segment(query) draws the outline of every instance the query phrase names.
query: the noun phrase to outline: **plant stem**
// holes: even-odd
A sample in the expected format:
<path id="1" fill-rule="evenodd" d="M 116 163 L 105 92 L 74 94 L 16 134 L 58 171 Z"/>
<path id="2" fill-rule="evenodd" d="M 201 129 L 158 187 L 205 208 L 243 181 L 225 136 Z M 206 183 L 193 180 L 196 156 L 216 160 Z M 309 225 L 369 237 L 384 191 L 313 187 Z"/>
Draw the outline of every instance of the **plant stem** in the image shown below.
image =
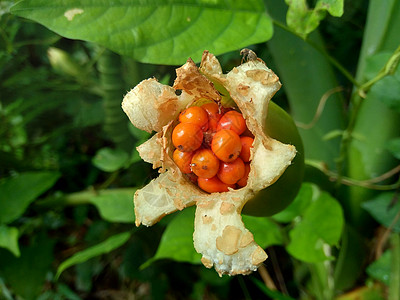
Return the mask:
<path id="1" fill-rule="evenodd" d="M 121 102 L 126 89 L 122 79 L 122 65 L 120 56 L 108 50 L 104 50 L 103 54 L 99 57 L 98 64 L 98 68 L 100 75 L 100 80 L 103 93 L 103 100 L 105 116 L 104 125 L 104 130 L 110 140 L 113 141 L 116 146 L 130 153 L 130 152 L 134 145 L 134 140 L 128 129 L 128 121 L 121 108 Z"/>
<path id="2" fill-rule="evenodd" d="M 400 278 L 400 234 L 395 232 L 392 236 L 391 240 L 392 260 L 391 268 L 390 279 L 389 291 L 388 300 L 396 300 L 400 299 L 400 284 L 399 286 Z"/>
<path id="3" fill-rule="evenodd" d="M 400 60 L 400 46 L 398 46 L 398 47 L 394 52 L 386 63 L 384 67 L 380 70 L 376 76 L 361 86 L 358 91 L 359 95 L 363 98 L 365 98 L 366 94 L 372 87 L 372 86 L 385 77 L 389 75 L 393 75 L 397 68 L 399 64 Z"/>
<path id="4" fill-rule="evenodd" d="M 349 119 L 349 123 L 347 128 L 344 132 L 342 142 L 340 148 L 339 157 L 337 160 L 337 165 L 338 175 L 337 182 L 339 186 L 343 177 L 343 167 L 352 137 L 356 122 L 358 114 L 362 105 L 363 100 L 368 92 L 372 87 L 375 84 L 380 80 L 389 75 L 393 74 L 398 66 L 400 59 L 400 45 L 393 53 L 382 69 L 377 73 L 375 77 L 370 80 L 357 88 L 356 92 L 354 92 L 351 98 L 351 102 L 353 106 L 353 109 Z"/>
<path id="5" fill-rule="evenodd" d="M 102 190 L 95 190 L 93 187 L 92 189 L 86 190 L 65 195 L 58 197 L 53 196 L 37 202 L 36 204 L 38 207 L 49 208 L 60 206 L 74 206 L 79 205 L 90 204 L 93 197 L 100 195 L 104 195 L 123 192 L 128 193 L 133 195 L 137 188 L 121 188 Z"/>
<path id="6" fill-rule="evenodd" d="M 315 168 L 319 170 L 329 177 L 330 180 L 338 182 L 338 183 L 350 186 L 356 186 L 365 188 L 373 190 L 379 190 L 383 191 L 392 190 L 400 188 L 400 180 L 395 183 L 387 185 L 383 185 L 375 184 L 391 177 L 396 174 L 400 172 L 400 165 L 399 165 L 385 173 L 377 177 L 366 180 L 358 180 L 343 176 L 338 173 L 328 170 L 324 164 L 310 160 L 306 160 L 306 164 Z"/>

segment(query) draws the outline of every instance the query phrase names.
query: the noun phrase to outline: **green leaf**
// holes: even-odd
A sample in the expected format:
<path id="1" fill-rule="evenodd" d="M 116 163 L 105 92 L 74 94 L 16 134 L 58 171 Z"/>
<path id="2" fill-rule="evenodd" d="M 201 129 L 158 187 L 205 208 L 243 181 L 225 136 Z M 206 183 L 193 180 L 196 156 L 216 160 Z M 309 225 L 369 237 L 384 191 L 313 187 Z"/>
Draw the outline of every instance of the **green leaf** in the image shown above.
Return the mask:
<path id="1" fill-rule="evenodd" d="M 113 172 L 123 167 L 128 164 L 129 160 L 129 155 L 124 151 L 120 149 L 112 149 L 107 147 L 101 149 L 97 151 L 96 155 L 93 157 L 92 161 L 95 166 L 103 171 L 109 172 Z"/>
<path id="2" fill-rule="evenodd" d="M 400 234 L 392 234 L 390 240 L 390 244 L 392 253 L 391 262 L 390 279 L 388 295 L 388 299 L 391 300 L 395 300 L 400 299 L 400 284 L 399 286 L 400 278 Z"/>
<path id="3" fill-rule="evenodd" d="M 69 300 L 81 300 L 81 298 L 69 287 L 65 284 L 60 283 L 58 286 L 57 291 L 58 289 L 58 294 L 64 297 Z"/>
<path id="4" fill-rule="evenodd" d="M 253 234 L 255 242 L 263 248 L 266 248 L 273 245 L 283 245 L 283 239 L 281 231 L 279 225 L 275 223 L 271 220 L 269 218 L 255 217 L 244 215 L 243 214 L 242 218 L 246 228 Z"/>
<path id="5" fill-rule="evenodd" d="M 7 249 L 17 257 L 21 256 L 20 255 L 20 251 L 18 245 L 18 241 L 19 233 L 17 228 L 13 227 L 8 227 L 4 225 L 0 225 L 0 247 Z"/>
<path id="6" fill-rule="evenodd" d="M 310 204 L 301 219 L 289 233 L 290 241 L 287 247 L 287 251 L 293 256 L 298 259 L 307 262 L 319 262 L 332 258 L 328 256 L 324 248 L 327 245 L 332 246 L 338 243 L 343 229 L 344 223 L 343 211 L 339 203 L 326 192 L 321 192 L 319 196 Z"/>
<path id="7" fill-rule="evenodd" d="M 96 206 L 102 218 L 110 222 L 133 223 L 135 219 L 134 213 L 133 198 L 133 193 L 130 191 L 127 192 L 121 191 L 118 192 L 105 194 L 101 194 L 97 196 L 90 199 L 90 202 Z"/>
<path id="8" fill-rule="evenodd" d="M 151 134 L 143 130 L 141 130 L 129 123 L 129 127 L 128 128 L 130 132 L 135 138 L 137 140 L 137 144 L 139 145 L 143 143 L 149 139 Z M 167 83 L 164 84 L 168 84 L 168 81 Z"/>
<path id="9" fill-rule="evenodd" d="M 189 207 L 180 212 L 168 225 L 162 237 L 156 253 L 154 257 L 144 263 L 140 268 L 144 268 L 146 267 L 156 260 L 161 259 L 170 259 L 182 262 L 187 262 L 195 264 L 200 263 L 201 255 L 196 252 L 193 245 L 194 219 L 195 211 L 195 207 Z"/>
<path id="10" fill-rule="evenodd" d="M 285 209 L 279 213 L 272 216 L 273 219 L 279 222 L 286 223 L 292 221 L 296 217 L 302 214 L 308 207 L 312 199 L 313 195 L 313 185 L 309 183 L 303 183 L 299 192 L 293 202 Z"/>
<path id="11" fill-rule="evenodd" d="M 400 76 L 400 72 L 396 72 L 399 74 L 387 76 L 375 83 L 372 87 L 369 93 L 375 97 L 379 99 L 384 103 L 390 108 L 400 113 Z"/>
<path id="12" fill-rule="evenodd" d="M 267 296 L 271 299 L 280 300 L 294 300 L 294 298 L 292 298 L 283 294 L 278 291 L 269 289 L 264 283 L 254 277 L 251 277 L 251 279 L 258 288 Z"/>
<path id="13" fill-rule="evenodd" d="M 385 65 L 385 64 L 389 59 L 391 56 L 392 52 L 388 51 L 382 51 L 384 52 L 379 52 L 372 55 L 366 58 L 365 62 L 365 66 L 363 76 L 363 80 L 367 81 L 373 79 Z"/>
<path id="14" fill-rule="evenodd" d="M 75 254 L 71 257 L 61 263 L 57 270 L 56 277 L 58 279 L 62 272 L 66 269 L 72 266 L 77 264 L 82 263 L 92 258 L 109 252 L 121 246 L 127 242 L 131 235 L 130 232 L 124 232 L 110 237 L 106 240 L 96 245 L 79 252 Z"/>
<path id="15" fill-rule="evenodd" d="M 72 0 L 68 1 L 58 0 L 49 1 L 43 0 L 20 1 L 10 10 L 15 14 L 35 21 L 68 38 L 84 40 L 94 42 L 104 46 L 120 54 L 132 57 L 138 61 L 156 64 L 183 64 L 190 56 L 197 62 L 201 57 L 203 50 L 208 49 L 216 55 L 268 40 L 272 35 L 272 23 L 265 11 L 263 1 L 259 0 L 238 1 L 232 0 L 221 1 L 217 0 L 191 0 L 183 1 L 173 0 L 166 2 L 162 0 L 120 0 L 116 1 L 96 0 Z"/>
<path id="16" fill-rule="evenodd" d="M 335 263 L 334 275 L 335 289 L 344 291 L 354 286 L 355 283 L 364 269 L 365 260 L 368 254 L 368 249 L 365 238 L 355 229 L 346 224 L 342 236 L 340 246 L 340 250 L 338 254 L 336 264 Z"/>
<path id="17" fill-rule="evenodd" d="M 338 92 L 329 96 L 324 109 L 315 125 L 310 128 L 301 124 L 310 124 L 314 118 L 321 99 L 326 93 L 338 87 L 334 72 L 327 58 L 305 41 L 281 28 L 276 27 L 273 38 L 268 43 L 268 47 L 271 52 L 278 73 L 289 102 L 291 114 L 298 125 L 300 133 L 304 146 L 305 159 L 325 162 L 329 169 L 335 169 L 337 164 L 335 160 L 339 155 L 340 139 L 324 140 L 325 135 L 335 130 L 340 130 L 344 128 L 345 120 L 343 113 L 342 98 Z M 285 17 L 285 5 L 284 1 L 266 0 L 268 10 L 272 17 L 282 23 Z M 323 50 L 325 44 L 317 31 L 309 35 L 309 40 Z"/>
<path id="18" fill-rule="evenodd" d="M 362 136 L 364 140 L 353 140 L 348 150 L 348 177 L 358 180 L 367 180 L 382 175 L 395 167 L 399 163 L 388 152 L 385 148 L 389 140 L 399 136 L 400 120 L 399 114 L 390 109 L 378 98 L 368 92 L 367 98 L 362 100 L 362 105 L 358 112 L 353 132 L 353 136 Z M 383 6 L 380 0 L 369 0 L 367 21 L 364 32 L 363 42 L 357 67 L 357 74 L 356 78 L 360 83 L 372 78 L 377 74 L 400 43 L 400 37 L 397 30 L 400 26 L 400 6 L 398 0 L 387 0 Z M 372 228 L 368 214 L 360 208 L 361 203 L 375 196 L 378 192 L 360 187 L 352 186 L 348 188 L 348 195 L 343 203 L 349 223 L 356 225 L 358 230 L 365 232 Z M 380 120 L 374 124 L 371 131 L 371 120 Z"/>
<path id="19" fill-rule="evenodd" d="M 387 143 L 387 147 L 386 147 L 393 155 L 395 157 L 398 159 L 400 159 L 400 138 L 396 138 L 391 140 Z"/>
<path id="20" fill-rule="evenodd" d="M 364 73 L 368 57 L 383 50 L 389 51 L 397 48 L 399 44 L 398 32 L 397 28 L 399 28 L 400 20 L 398 17 L 400 10 L 400 6 L 397 0 L 386 0 L 385 5 L 382 5 L 382 0 L 370 0 L 368 4 L 368 9 L 367 22 L 365 26 L 363 39 L 362 40 L 362 46 L 359 57 L 359 61 L 357 67 L 357 76 L 356 78 L 359 82 L 363 82 Z"/>
<path id="21" fill-rule="evenodd" d="M 44 235 L 39 235 L 39 237 L 35 237 L 34 241 L 27 247 L 21 247 L 21 256 L 18 258 L 7 251 L 0 249 L 0 271 L 1 275 L 14 292 L 24 299 L 29 300 L 37 299 L 37 297 L 40 293 L 42 291 L 46 276 L 50 269 L 53 261 L 53 256 L 54 240 L 50 239 Z"/>
<path id="22" fill-rule="evenodd" d="M 380 281 L 388 286 L 389 286 L 390 282 L 391 265 L 392 259 L 392 254 L 390 250 L 388 250 L 384 252 L 382 256 L 367 267 L 366 270 L 367 274 L 373 278 Z"/>
<path id="23" fill-rule="evenodd" d="M 53 186 L 60 176 L 60 174 L 56 172 L 25 172 L 27 173 L 22 173 L 14 177 L 7 178 L 0 182 L 0 223 L 10 223 L 22 215 L 31 202 L 32 202 L 40 195 Z"/>
<path id="24" fill-rule="evenodd" d="M 391 229 L 396 232 L 400 232 L 400 219 L 398 215 L 400 211 L 400 202 L 398 196 L 395 192 L 389 192 L 385 193 L 382 193 L 370 201 L 362 203 L 362 207 L 368 211 L 376 221 L 388 228 L 392 225 Z M 394 224 L 393 222 L 397 217 L 397 220 Z"/>
<path id="25" fill-rule="evenodd" d="M 384 103 L 390 108 L 400 113 L 400 68 L 397 68 L 393 74 L 384 77 L 375 83 L 371 88 L 369 92 L 369 96 L 378 99 Z M 365 68 L 365 79 L 370 80 L 377 76 L 380 71 L 385 67 L 385 69 L 389 67 L 384 65 L 391 61 L 393 62 L 398 55 L 388 51 L 384 51 L 375 54 L 367 58 L 367 62 Z M 396 65 L 396 63 L 392 63 L 391 65 Z"/>
<path id="26" fill-rule="evenodd" d="M 285 1 L 289 6 L 286 19 L 289 27 L 299 34 L 304 38 L 311 32 L 317 28 L 321 20 L 325 18 L 327 12 L 331 14 L 332 16 L 339 17 L 343 15 L 343 10 L 344 0 L 318 0 L 314 9 L 309 9 L 306 0 L 287 0 Z"/>

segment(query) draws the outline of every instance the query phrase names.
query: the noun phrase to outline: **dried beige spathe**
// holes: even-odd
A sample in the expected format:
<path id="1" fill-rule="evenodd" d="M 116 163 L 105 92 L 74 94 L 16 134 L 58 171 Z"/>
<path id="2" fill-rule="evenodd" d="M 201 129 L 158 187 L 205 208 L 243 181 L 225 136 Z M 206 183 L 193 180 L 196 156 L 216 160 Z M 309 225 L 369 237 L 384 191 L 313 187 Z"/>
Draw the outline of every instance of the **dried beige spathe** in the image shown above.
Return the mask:
<path id="1" fill-rule="evenodd" d="M 194 243 L 195 250 L 202 254 L 202 263 L 208 268 L 214 266 L 219 274 L 247 274 L 255 270 L 268 257 L 263 249 L 255 243 L 252 233 L 247 230 L 242 222 L 241 213 L 243 207 L 256 193 L 274 183 L 290 164 L 296 154 L 295 146 L 284 144 L 265 135 L 263 125 L 267 115 L 268 102 L 281 86 L 279 79 L 260 59 L 249 61 L 235 68 L 227 74 L 223 74 L 221 67 L 215 56 L 205 50 L 199 69 L 190 58 L 178 71 L 173 88 L 159 83 L 154 79 L 145 80 L 140 83 L 125 96 L 122 105 L 123 109 L 133 124 L 140 129 L 156 133 L 152 138 L 137 148 L 140 155 L 146 162 L 152 163 L 154 168 L 159 168 L 160 176 L 135 193 L 134 200 L 137 227 L 141 224 L 148 226 L 152 225 L 166 215 L 191 205 L 196 205 Z M 220 92 L 231 97 L 244 116 L 248 128 L 255 136 L 251 155 L 250 172 L 247 186 L 227 192 L 207 194 L 190 182 L 186 176 L 182 174 L 172 159 L 174 148 L 171 137 L 174 126 L 178 123 L 177 118 L 180 112 L 198 100 L 205 98 L 220 102 L 221 96 Z M 175 88 L 182 91 L 179 97 L 175 92 Z"/>

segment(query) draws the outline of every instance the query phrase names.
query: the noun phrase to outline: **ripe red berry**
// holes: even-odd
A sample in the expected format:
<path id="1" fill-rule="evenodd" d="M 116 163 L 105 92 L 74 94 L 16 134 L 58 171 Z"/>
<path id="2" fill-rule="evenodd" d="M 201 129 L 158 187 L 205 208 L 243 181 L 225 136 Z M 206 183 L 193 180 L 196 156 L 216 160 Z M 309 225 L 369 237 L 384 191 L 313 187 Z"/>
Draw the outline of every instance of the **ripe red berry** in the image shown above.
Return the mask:
<path id="1" fill-rule="evenodd" d="M 209 102 L 211 103 L 207 103 L 201 106 L 206 112 L 208 115 L 208 129 L 213 132 L 215 132 L 217 129 L 218 123 L 222 116 L 221 112 L 220 114 L 220 109 L 218 105 L 214 102 Z"/>
<path id="2" fill-rule="evenodd" d="M 229 192 L 228 187 L 233 188 L 234 188 L 234 185 L 232 185 L 226 184 L 219 180 L 217 176 L 215 176 L 211 178 L 198 178 L 198 186 L 205 191 L 209 193 L 222 192 Z"/>
<path id="3" fill-rule="evenodd" d="M 208 128 L 208 115 L 206 111 L 201 107 L 197 106 L 193 106 L 186 109 L 180 113 L 179 117 L 179 121 L 182 123 L 190 123 L 198 125 L 205 132 Z"/>
<path id="4" fill-rule="evenodd" d="M 242 160 L 241 158 L 238 158 L 232 162 L 228 163 L 224 162 L 221 163 L 217 174 L 218 178 L 223 182 L 227 184 L 234 184 L 236 183 L 244 176 L 245 172 L 245 165 Z"/>
<path id="5" fill-rule="evenodd" d="M 191 161 L 191 169 L 193 173 L 202 178 L 210 178 L 215 176 L 218 172 L 220 163 L 218 159 L 211 150 L 207 149 L 200 149 L 195 152 Z"/>
<path id="6" fill-rule="evenodd" d="M 228 111 L 228 112 L 224 114 L 221 118 L 218 123 L 217 130 L 226 129 L 232 130 L 238 134 L 239 135 L 241 135 L 247 128 L 246 123 L 241 113 L 240 113 L 236 111 Z"/>
<path id="7" fill-rule="evenodd" d="M 239 187 L 243 187 L 247 185 L 248 178 L 250 170 L 250 164 L 245 164 L 245 171 L 244 175 L 237 183 L 237 184 Z"/>
<path id="8" fill-rule="evenodd" d="M 182 152 L 177 149 L 173 152 L 173 159 L 177 166 L 178 166 L 182 173 L 187 174 L 191 173 L 192 171 L 190 166 L 192 158 L 194 154 L 194 152 Z"/>
<path id="9" fill-rule="evenodd" d="M 242 148 L 240 155 L 240 159 L 241 157 L 244 162 L 249 162 L 250 160 L 250 149 L 252 148 L 254 140 L 253 138 L 246 136 L 245 136 L 240 137 Z"/>
<path id="10" fill-rule="evenodd" d="M 179 151 L 186 152 L 191 152 L 197 150 L 201 146 L 203 139 L 203 133 L 201 129 L 198 125 L 190 123 L 179 123 L 174 129 L 172 135 L 172 141 L 174 145 Z"/>
<path id="11" fill-rule="evenodd" d="M 231 130 L 227 130 L 223 129 L 215 133 L 211 143 L 211 148 L 215 155 L 221 160 L 225 162 L 231 162 L 235 160 L 239 155 L 241 151 L 242 145 L 239 136 L 235 132 Z"/>

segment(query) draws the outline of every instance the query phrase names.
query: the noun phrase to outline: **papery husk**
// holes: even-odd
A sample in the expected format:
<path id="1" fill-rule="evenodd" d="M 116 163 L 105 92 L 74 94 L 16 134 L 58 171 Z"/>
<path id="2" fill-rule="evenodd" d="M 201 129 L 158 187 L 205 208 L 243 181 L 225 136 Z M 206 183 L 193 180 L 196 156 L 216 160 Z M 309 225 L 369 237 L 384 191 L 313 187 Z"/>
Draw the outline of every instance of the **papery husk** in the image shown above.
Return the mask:
<path id="1" fill-rule="evenodd" d="M 290 164 L 296 154 L 295 146 L 284 144 L 265 135 L 262 127 L 267 114 L 268 102 L 281 86 L 279 79 L 261 60 L 249 61 L 235 68 L 227 74 L 223 74 L 218 60 L 206 50 L 201 61 L 200 71 L 190 58 L 177 72 L 177 77 L 174 83 L 174 88 L 183 90 L 178 97 L 174 90 L 153 80 L 143 81 L 125 96 L 122 106 L 132 123 L 140 129 L 157 132 L 152 138 L 137 148 L 141 157 L 161 171 L 160 176 L 135 193 L 134 201 L 137 227 L 141 224 L 148 226 L 153 225 L 165 215 L 192 205 L 196 204 L 194 243 L 196 251 L 202 254 L 202 263 L 210 269 L 213 265 L 219 274 L 247 274 L 255 270 L 268 256 L 254 241 L 253 235 L 244 226 L 241 216 L 242 207 L 259 191 L 274 183 Z M 176 118 L 183 109 L 191 105 L 197 100 L 203 98 L 219 101 L 221 96 L 214 84 L 227 90 L 246 120 L 247 127 L 255 136 L 251 154 L 250 171 L 247 185 L 243 188 L 222 193 L 209 194 L 201 190 L 195 185 L 181 172 L 172 159 L 173 146 L 171 137 L 173 128 L 177 123 Z M 160 111 L 154 112 L 157 107 Z"/>

